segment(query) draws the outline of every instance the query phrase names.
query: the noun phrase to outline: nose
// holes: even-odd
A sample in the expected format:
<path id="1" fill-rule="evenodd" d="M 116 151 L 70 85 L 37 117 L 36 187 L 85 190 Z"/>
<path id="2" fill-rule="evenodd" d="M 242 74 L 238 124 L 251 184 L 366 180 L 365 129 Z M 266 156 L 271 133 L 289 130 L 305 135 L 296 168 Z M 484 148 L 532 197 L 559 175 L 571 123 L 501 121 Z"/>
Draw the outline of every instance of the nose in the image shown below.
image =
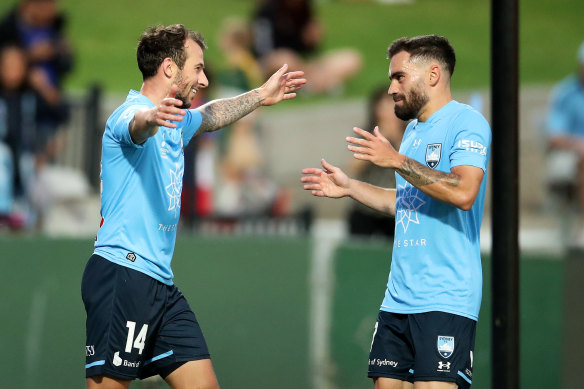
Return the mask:
<path id="1" fill-rule="evenodd" d="M 209 82 L 205 73 L 203 72 L 201 72 L 201 76 L 200 74 L 198 81 L 199 85 L 199 88 L 204 88 L 208 87 L 209 83 Z"/>
<path id="2" fill-rule="evenodd" d="M 390 85 L 388 90 L 388 94 L 391 95 L 393 95 L 397 93 L 398 92 L 397 87 L 397 83 L 396 83 L 392 81 L 391 80 Z"/>

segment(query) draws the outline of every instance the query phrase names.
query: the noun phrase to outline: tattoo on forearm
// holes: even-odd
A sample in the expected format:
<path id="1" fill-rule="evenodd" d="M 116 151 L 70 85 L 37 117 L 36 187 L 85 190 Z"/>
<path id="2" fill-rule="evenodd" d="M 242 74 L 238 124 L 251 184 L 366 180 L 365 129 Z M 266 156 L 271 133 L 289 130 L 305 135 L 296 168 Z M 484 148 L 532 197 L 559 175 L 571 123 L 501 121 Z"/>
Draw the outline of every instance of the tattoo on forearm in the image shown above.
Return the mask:
<path id="1" fill-rule="evenodd" d="M 452 187 L 457 187 L 460 183 L 460 177 L 456 174 L 437 171 L 424 166 L 416 161 L 406 157 L 403 163 L 397 170 L 398 173 L 408 181 L 417 187 L 428 185 L 438 182 L 442 182 Z"/>
<path id="2" fill-rule="evenodd" d="M 232 98 L 221 99 L 212 101 L 199 108 L 202 115 L 202 123 L 199 131 L 209 132 L 217 130 L 234 122 L 258 108 L 261 104 L 260 93 L 256 89 Z"/>

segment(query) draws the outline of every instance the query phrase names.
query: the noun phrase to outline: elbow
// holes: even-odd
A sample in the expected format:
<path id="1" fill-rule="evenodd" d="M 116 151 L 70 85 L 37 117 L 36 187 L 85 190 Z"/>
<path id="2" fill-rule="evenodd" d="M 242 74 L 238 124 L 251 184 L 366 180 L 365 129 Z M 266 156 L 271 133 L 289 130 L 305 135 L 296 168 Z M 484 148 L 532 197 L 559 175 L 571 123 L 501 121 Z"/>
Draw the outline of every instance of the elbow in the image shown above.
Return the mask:
<path id="1" fill-rule="evenodd" d="M 474 203 L 476 196 L 474 195 L 463 194 L 465 193 L 458 195 L 454 202 L 453 203 L 453 205 L 460 209 L 464 211 L 469 211 L 472 207 Z"/>

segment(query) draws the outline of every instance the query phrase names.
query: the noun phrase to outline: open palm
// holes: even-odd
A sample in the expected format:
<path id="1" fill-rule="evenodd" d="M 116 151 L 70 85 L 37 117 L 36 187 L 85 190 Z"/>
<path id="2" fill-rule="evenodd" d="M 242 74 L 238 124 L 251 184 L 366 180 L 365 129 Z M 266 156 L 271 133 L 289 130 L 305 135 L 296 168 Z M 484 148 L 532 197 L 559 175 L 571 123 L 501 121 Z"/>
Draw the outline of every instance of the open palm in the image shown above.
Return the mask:
<path id="1" fill-rule="evenodd" d="M 340 198 L 348 195 L 348 191 L 350 180 L 346 174 L 340 169 L 328 163 L 322 158 L 321 163 L 324 169 L 316 168 L 306 168 L 301 171 L 304 175 L 300 181 L 305 183 L 303 189 L 311 191 L 312 195 L 319 197 Z"/>

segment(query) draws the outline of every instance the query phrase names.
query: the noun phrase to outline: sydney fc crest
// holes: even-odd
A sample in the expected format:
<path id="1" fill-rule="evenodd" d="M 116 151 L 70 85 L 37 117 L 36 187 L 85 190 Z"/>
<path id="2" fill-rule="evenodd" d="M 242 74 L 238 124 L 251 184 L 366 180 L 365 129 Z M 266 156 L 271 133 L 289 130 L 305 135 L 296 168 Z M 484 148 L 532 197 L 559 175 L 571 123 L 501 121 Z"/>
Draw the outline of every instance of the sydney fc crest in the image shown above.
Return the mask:
<path id="1" fill-rule="evenodd" d="M 437 349 L 440 355 L 444 358 L 448 358 L 453 354 L 454 348 L 454 337 L 450 336 L 438 336 L 437 341 Z"/>
<path id="2" fill-rule="evenodd" d="M 427 166 L 433 169 L 439 164 L 441 157 L 441 150 L 442 144 L 438 143 L 434 143 L 436 144 L 429 144 L 427 145 L 426 154 L 425 158 Z"/>

